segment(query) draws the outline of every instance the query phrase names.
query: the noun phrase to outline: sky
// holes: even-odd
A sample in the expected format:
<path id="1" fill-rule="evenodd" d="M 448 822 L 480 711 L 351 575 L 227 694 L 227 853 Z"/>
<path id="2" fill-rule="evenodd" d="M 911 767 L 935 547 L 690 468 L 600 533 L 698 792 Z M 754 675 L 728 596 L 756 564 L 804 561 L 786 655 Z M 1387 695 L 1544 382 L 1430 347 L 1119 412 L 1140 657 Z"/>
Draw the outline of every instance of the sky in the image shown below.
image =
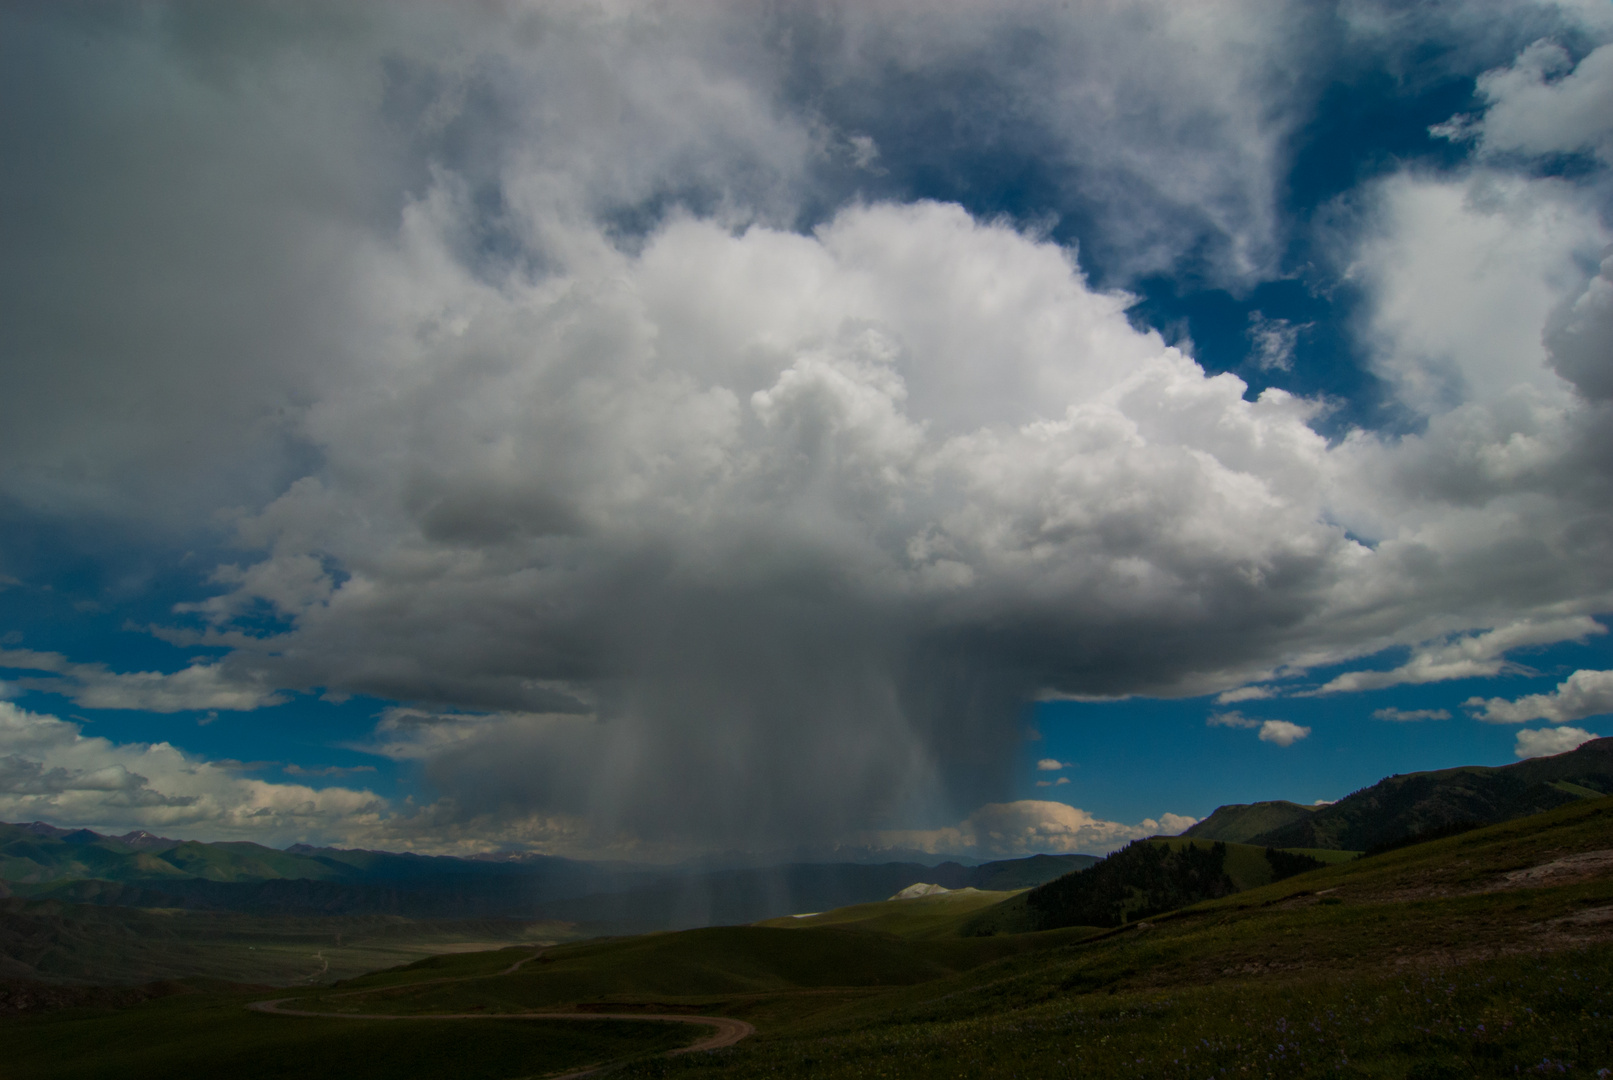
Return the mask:
<path id="1" fill-rule="evenodd" d="M 491 850 L 650 860 L 1100 852 L 1259 798 L 1330 802 L 1393 773 L 1539 757 L 1613 731 L 1613 9 L 1607 0 L 797 3 L 6 3 L 0 25 L 0 819 L 178 836 L 466 854 Z"/>

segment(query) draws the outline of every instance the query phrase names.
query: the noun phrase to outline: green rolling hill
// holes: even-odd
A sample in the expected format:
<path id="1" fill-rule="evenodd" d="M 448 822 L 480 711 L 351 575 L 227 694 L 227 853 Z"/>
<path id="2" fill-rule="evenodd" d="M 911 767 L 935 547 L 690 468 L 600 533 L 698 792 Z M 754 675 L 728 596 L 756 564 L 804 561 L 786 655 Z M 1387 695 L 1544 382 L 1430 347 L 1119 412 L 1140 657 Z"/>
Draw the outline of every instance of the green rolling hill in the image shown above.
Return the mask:
<path id="1" fill-rule="evenodd" d="M 1307 820 L 1316 809 L 1280 799 L 1250 804 L 1232 804 L 1219 807 L 1208 817 L 1187 829 L 1180 835 L 1187 837 L 1232 843 L 1249 843 L 1257 837 Z"/>
<path id="2" fill-rule="evenodd" d="M 793 916 L 761 922 L 760 926 L 788 929 L 804 929 L 835 926 L 871 931 L 906 938 L 930 938 L 959 936 L 962 926 L 979 911 L 995 907 L 1014 894 L 1006 891 L 985 891 L 967 888 L 942 894 L 848 906 L 823 913 Z"/>

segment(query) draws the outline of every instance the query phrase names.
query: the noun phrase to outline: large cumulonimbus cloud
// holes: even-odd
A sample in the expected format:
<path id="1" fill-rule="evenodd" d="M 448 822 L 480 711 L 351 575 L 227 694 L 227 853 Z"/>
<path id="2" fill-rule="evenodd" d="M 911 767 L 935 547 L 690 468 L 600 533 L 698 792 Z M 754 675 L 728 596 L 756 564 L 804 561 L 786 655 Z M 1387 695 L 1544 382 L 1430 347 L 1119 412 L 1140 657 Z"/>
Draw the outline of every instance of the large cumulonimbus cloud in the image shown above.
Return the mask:
<path id="1" fill-rule="evenodd" d="M 572 821 L 666 845 L 811 843 L 961 816 L 1002 797 L 1027 702 L 1044 695 L 1206 694 L 1403 644 L 1434 658 L 1473 654 L 1498 670 L 1504 642 L 1583 638 L 1613 605 L 1606 393 L 1578 343 L 1602 333 L 1604 279 L 1587 274 L 1610 239 L 1592 187 L 1480 169 L 1452 176 L 1396 175 L 1351 196 L 1338 253 L 1366 297 L 1362 330 L 1380 376 L 1427 425 L 1402 439 L 1359 430 L 1332 445 L 1311 427 L 1326 403 L 1247 387 L 1127 321 L 1128 295 L 1091 284 L 1073 253 L 1012 222 L 974 218 L 957 205 L 881 195 L 882 130 L 815 109 L 776 60 L 780 27 L 720 7 L 673 17 L 574 4 L 505 11 L 230 15 L 163 7 L 68 24 L 33 9 L 12 16 L 34 86 L 73 88 L 9 119 L 63 132 L 19 180 L 45 210 L 10 247 L 6 355 L 29 357 L 0 406 L 7 496 L 54 513 L 104 516 L 182 539 L 230 508 L 242 558 L 213 572 L 219 594 L 180 613 L 207 629 L 163 630 L 174 641 L 229 647 L 187 676 L 226 708 L 302 689 L 394 699 L 369 748 L 420 762 L 442 798 L 415 823 L 444 835 L 467 823 Z M 1247 280 L 1274 259 L 1278 159 L 1295 119 L 1262 103 L 1306 100 L 1294 29 L 1230 8 L 1219 22 L 1164 5 L 1086 15 L 1101 40 L 1150 54 L 1140 70 L 1106 47 L 1114 72 L 1042 59 L 1067 119 L 1030 109 L 1022 68 L 993 82 L 989 58 L 1014 39 L 1014 18 L 1080 37 L 1034 5 L 1003 14 L 971 54 L 968 16 L 919 38 L 909 22 L 847 17 L 813 60 L 815 72 L 969 71 L 1004 94 L 1014 138 L 1045 137 L 1073 197 L 1123 207 L 1133 272 L 1210 250 L 1224 280 Z M 134 693 L 136 682 L 57 656 L 37 663 L 87 694 Z M 1100 106 L 1124 91 L 1147 130 Z M 1163 33 L 1136 35 L 1139 10 Z M 285 629 L 252 634 L 267 612 Z"/>

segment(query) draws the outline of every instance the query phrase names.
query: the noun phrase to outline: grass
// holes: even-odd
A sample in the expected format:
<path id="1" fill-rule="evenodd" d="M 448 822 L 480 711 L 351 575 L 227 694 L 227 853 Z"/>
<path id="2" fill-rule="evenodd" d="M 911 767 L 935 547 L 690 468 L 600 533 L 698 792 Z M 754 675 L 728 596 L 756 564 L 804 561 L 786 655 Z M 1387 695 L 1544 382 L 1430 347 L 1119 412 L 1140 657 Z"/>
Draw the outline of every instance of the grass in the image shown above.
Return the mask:
<path id="1" fill-rule="evenodd" d="M 955 936 L 970 915 L 1000 903 L 1016 893 L 968 889 L 937 895 L 856 905 L 806 917 L 793 916 L 765 921 L 756 925 L 786 929 L 801 929 L 831 926 L 849 927 L 919 939 Z"/>
<path id="2" fill-rule="evenodd" d="M 329 991 L 302 995 L 298 1007 L 339 1013 L 384 1012 L 406 1014 L 476 1010 L 493 1014 L 558 1008 L 584 1003 L 603 1005 L 651 1001 L 669 1008 L 695 1011 L 778 995 L 826 996 L 924 983 L 964 972 L 1013 954 L 1048 947 L 1057 937 L 906 940 L 887 934 L 832 926 L 819 928 L 723 927 L 558 946 L 508 977 L 469 978 L 503 969 L 522 954 L 510 949 L 473 971 L 468 957 L 436 965 L 416 965 L 344 982 Z"/>
<path id="3" fill-rule="evenodd" d="M 682 1025 L 649 1022 L 485 1021 L 362 1022 L 276 1017 L 247 1012 L 243 1005 L 257 995 L 199 993 L 178 995 L 116 1012 L 73 1010 L 4 1022 L 4 1055 L 0 1072 L 9 1080 L 164 1080 L 178 1076 L 229 1077 L 233 1080 L 349 1080 L 370 1077 L 409 1077 L 414 1080 L 491 1080 L 538 1075 L 675 1048 L 689 1042 L 699 1031 Z"/>
<path id="4" fill-rule="evenodd" d="M 1263 834 L 1305 819 L 1315 811 L 1315 807 L 1302 805 L 1283 800 L 1274 800 L 1242 805 L 1221 806 L 1208 818 L 1189 831 L 1198 839 L 1245 843 Z"/>
<path id="5" fill-rule="evenodd" d="M 1356 859 L 1364 853 L 1358 851 L 1318 848 L 1284 848 L 1279 850 L 1295 854 L 1304 855 L 1325 863 L 1332 864 L 1346 862 Z"/>
<path id="6" fill-rule="evenodd" d="M 1142 840 L 1111 856 L 1110 860 L 1086 873 L 1107 876 L 1088 881 L 1086 887 L 1062 888 L 1070 882 L 1056 882 L 1015 895 L 963 921 L 958 930 L 965 935 L 1021 934 L 1067 923 L 1089 922 L 1105 927 L 1146 917 L 1171 904 L 1184 904 L 1211 891 L 1204 886 L 1213 879 L 1223 879 L 1240 892 L 1271 884 L 1278 875 L 1264 847 L 1187 837 Z M 1202 864 L 1196 873 L 1180 862 L 1151 868 L 1152 856 L 1164 850 L 1177 853 L 1196 852 L 1208 858 L 1216 848 L 1223 851 L 1216 872 L 1208 874 Z M 1323 851 L 1319 860 L 1311 849 L 1278 849 L 1329 864 L 1353 861 L 1358 852 Z"/>
<path id="7" fill-rule="evenodd" d="M 1579 853 L 1613 850 L 1613 799 L 1600 799 L 1465 834 L 1345 862 L 1107 932 L 1081 929 L 975 938 L 955 936 L 986 899 L 958 894 L 849 908 L 808 919 L 560 945 L 512 974 L 500 974 L 531 948 L 434 958 L 298 994 L 300 1007 L 330 1009 L 333 1019 L 300 1021 L 246 1014 L 239 993 L 194 994 L 116 1012 L 60 1014 L 2 1022 L 5 1077 L 74 1077 L 147 1075 L 318 1076 L 305 1063 L 340 1063 L 345 1080 L 398 1075 L 516 1077 L 569 1068 L 572 1062 L 626 1058 L 621 1077 L 1124 1077 L 1214 1080 L 1313 1076 L 1429 1080 L 1474 1076 L 1607 1076 L 1613 1065 L 1613 884 L 1606 870 L 1509 881 L 1506 875 Z M 643 1025 L 522 1022 L 378 1024 L 339 1018 L 339 1010 L 407 1013 L 633 1009 L 737 1016 L 756 1025 L 759 1034 L 730 1050 L 665 1059 L 646 1056 L 691 1036 Z"/>
<path id="8" fill-rule="evenodd" d="M 1375 1077 L 1432 1080 L 1473 1076 L 1596 1076 L 1613 1062 L 1613 950 L 1602 947 L 1552 957 L 1504 958 L 1458 969 L 1346 981 L 1324 976 L 1278 981 L 1242 980 L 1227 984 L 1117 995 L 1066 993 L 1010 1010 L 988 1006 L 972 1015 L 929 1019 L 916 1009 L 846 1028 L 801 1033 L 739 1046 L 719 1057 L 638 1062 L 616 1075 L 623 1077 L 780 1077 L 851 1078 L 906 1077 L 1120 1077 L 1168 1080 L 1211 1077 Z"/>
<path id="9" fill-rule="evenodd" d="M 0 900 L 0 978 L 132 984 L 156 980 L 197 977 L 279 985 L 308 985 L 356 975 L 444 952 L 497 948 L 508 944 L 561 941 L 575 932 L 566 924 L 494 919 L 452 920 L 416 920 L 393 916 L 277 916 L 65 905 L 51 901 Z"/>

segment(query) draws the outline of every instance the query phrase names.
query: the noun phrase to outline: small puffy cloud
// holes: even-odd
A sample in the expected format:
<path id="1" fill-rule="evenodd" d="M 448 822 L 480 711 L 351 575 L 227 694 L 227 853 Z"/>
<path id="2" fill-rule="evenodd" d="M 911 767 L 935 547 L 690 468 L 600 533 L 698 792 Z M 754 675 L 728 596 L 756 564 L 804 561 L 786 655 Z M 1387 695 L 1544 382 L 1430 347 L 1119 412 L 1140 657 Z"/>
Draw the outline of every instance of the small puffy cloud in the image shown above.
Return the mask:
<path id="1" fill-rule="evenodd" d="M 1279 746 L 1286 747 L 1309 736 L 1312 728 L 1281 720 L 1266 720 L 1261 724 L 1258 736 L 1260 741 L 1272 743 Z"/>
<path id="2" fill-rule="evenodd" d="M 1245 686 L 1220 693 L 1216 698 L 1217 704 L 1226 705 L 1244 701 L 1265 700 L 1277 696 L 1275 691 L 1271 688 L 1259 686 Z"/>
<path id="3" fill-rule="evenodd" d="M 1311 693 L 1320 694 L 1373 690 L 1406 684 L 1420 684 L 1466 678 L 1489 677 L 1517 667 L 1505 659 L 1506 652 L 1519 648 L 1553 644 L 1565 641 L 1583 641 L 1586 637 L 1607 633 L 1606 627 L 1587 615 L 1545 620 L 1523 620 L 1478 634 L 1462 636 L 1416 648 L 1407 663 L 1388 671 L 1359 671 L 1342 674 Z"/>
<path id="4" fill-rule="evenodd" d="M 460 743 L 478 738 L 499 723 L 499 717 L 479 714 L 447 713 L 393 705 L 383 710 L 369 741 L 351 744 L 348 748 L 397 761 L 428 759 Z"/>
<path id="5" fill-rule="evenodd" d="M 1511 701 L 1501 698 L 1484 699 L 1475 696 L 1464 703 L 1464 707 L 1474 710 L 1476 719 L 1490 723 L 1525 723 L 1539 718 L 1558 725 L 1602 714 L 1613 712 L 1613 671 L 1582 670 L 1574 672 L 1551 693 L 1528 695 Z"/>
<path id="6" fill-rule="evenodd" d="M 1512 153 L 1536 155 L 1590 151 L 1605 161 L 1613 161 L 1613 45 L 1602 45 L 1575 64 L 1563 46 L 1541 39 L 1522 51 L 1511 65 L 1484 73 L 1477 81 L 1476 95 L 1488 104 L 1482 116 L 1460 116 L 1430 129 L 1435 135 L 1476 142 L 1479 154 Z"/>
<path id="7" fill-rule="evenodd" d="M 60 694 L 85 708 L 139 710 L 162 713 L 204 709 L 246 711 L 283 703 L 286 698 L 260 681 L 222 664 L 198 661 L 175 673 L 145 672 L 116 673 L 99 663 L 76 663 L 57 653 L 28 650 L 0 650 L 0 668 L 51 673 L 52 677 L 15 680 L 21 688 Z"/>
<path id="8" fill-rule="evenodd" d="M 1250 358 L 1258 369 L 1269 371 L 1290 371 L 1293 366 L 1293 356 L 1301 333 L 1311 328 L 1311 324 L 1295 324 L 1286 319 L 1266 317 L 1261 311 L 1250 312 L 1247 336 L 1251 344 Z"/>
<path id="9" fill-rule="evenodd" d="M 1071 783 L 1068 777 L 1061 777 L 1054 781 L 1037 781 L 1035 786 L 1042 787 L 1066 785 Z"/>
<path id="10" fill-rule="evenodd" d="M 1594 733 L 1572 727 L 1526 729 L 1518 732 L 1516 737 L 1515 756 L 1520 759 L 1549 756 L 1568 752 L 1589 741 L 1601 737 Z"/>
<path id="11" fill-rule="evenodd" d="M 1450 718 L 1450 711 L 1443 709 L 1433 709 L 1403 710 L 1392 706 L 1375 710 L 1372 715 L 1375 719 L 1393 722 L 1416 722 L 1436 720 L 1446 720 Z"/>
<path id="12" fill-rule="evenodd" d="M 880 156 L 880 150 L 873 137 L 865 134 L 849 135 L 846 141 L 853 167 L 881 175 L 887 171 L 876 164 Z"/>
<path id="13" fill-rule="evenodd" d="M 280 616 L 293 616 L 329 599 L 334 585 L 321 560 L 309 554 L 296 554 L 263 561 L 245 568 L 231 564 L 221 565 L 212 572 L 209 579 L 215 584 L 225 586 L 228 591 L 201 602 L 176 604 L 175 612 L 199 614 L 213 623 L 223 623 L 249 610 L 258 602 L 266 603 Z"/>
<path id="14" fill-rule="evenodd" d="M 1214 713 L 1207 720 L 1207 726 L 1257 730 L 1259 740 L 1285 747 L 1309 736 L 1311 728 L 1283 720 L 1250 718 L 1237 711 Z"/>
<path id="15" fill-rule="evenodd" d="M 1046 758 L 1039 760 L 1036 764 L 1037 771 L 1058 771 L 1068 767 L 1070 763 L 1066 763 L 1052 758 Z"/>
<path id="16" fill-rule="evenodd" d="M 875 839 L 876 846 L 913 848 L 939 854 L 972 854 L 995 857 L 1021 856 L 1036 853 L 1108 853 L 1135 839 L 1164 834 L 1174 835 L 1196 823 L 1196 818 L 1168 813 L 1131 825 L 1099 819 L 1086 811 L 1058 802 L 1035 800 L 984 805 L 955 827 L 932 830 L 909 830 L 879 833 Z"/>

